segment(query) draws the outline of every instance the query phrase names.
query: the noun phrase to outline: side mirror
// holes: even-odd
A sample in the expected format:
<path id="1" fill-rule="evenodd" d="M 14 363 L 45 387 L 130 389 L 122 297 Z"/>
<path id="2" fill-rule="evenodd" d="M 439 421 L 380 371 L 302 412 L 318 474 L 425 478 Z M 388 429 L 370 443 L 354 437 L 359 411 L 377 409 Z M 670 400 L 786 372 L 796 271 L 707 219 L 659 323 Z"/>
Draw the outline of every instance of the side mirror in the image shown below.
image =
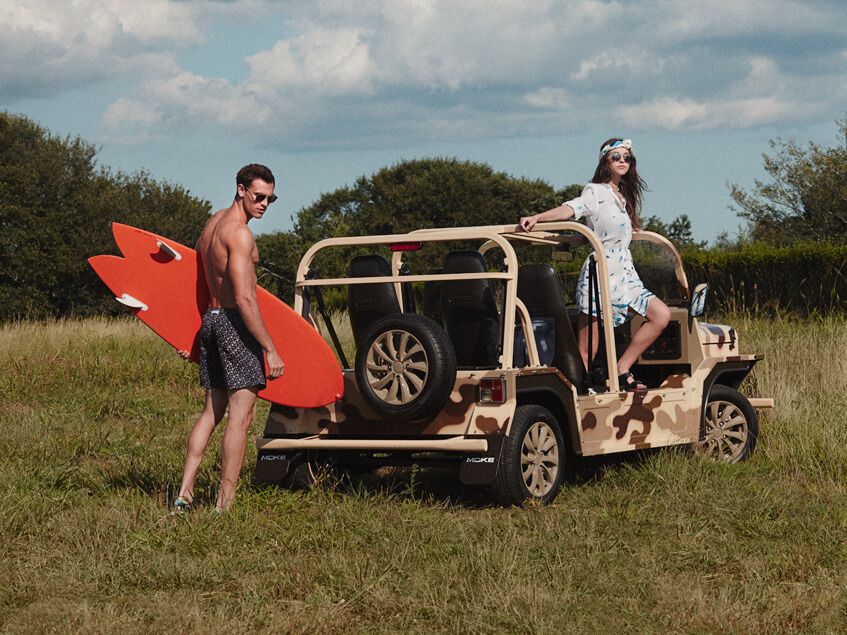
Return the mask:
<path id="1" fill-rule="evenodd" d="M 706 298 L 710 287 L 708 283 L 701 283 L 696 286 L 692 297 L 690 309 L 690 317 L 700 317 L 704 314 L 705 308 Z"/>

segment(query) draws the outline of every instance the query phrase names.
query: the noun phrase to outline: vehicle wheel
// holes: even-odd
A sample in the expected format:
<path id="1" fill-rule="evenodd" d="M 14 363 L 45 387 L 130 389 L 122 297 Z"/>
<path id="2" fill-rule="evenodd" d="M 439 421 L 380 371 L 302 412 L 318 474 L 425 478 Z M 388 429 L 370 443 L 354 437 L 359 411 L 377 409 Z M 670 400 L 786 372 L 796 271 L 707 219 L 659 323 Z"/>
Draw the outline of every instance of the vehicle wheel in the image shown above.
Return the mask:
<path id="1" fill-rule="evenodd" d="M 742 461 L 749 457 L 755 449 L 759 430 L 757 414 L 745 396 L 728 386 L 716 384 L 712 388 L 706 403 L 701 423 L 700 440 L 696 446 L 697 451 L 715 461 L 734 463 Z"/>
<path id="2" fill-rule="evenodd" d="M 445 330 L 430 318 L 415 314 L 393 314 L 377 320 L 364 334 L 356 358 L 355 375 L 363 398 L 377 413 L 388 419 L 413 421 L 430 418 L 442 410 L 454 386 L 456 375 L 456 356 Z"/>
<path id="3" fill-rule="evenodd" d="M 540 406 L 525 405 L 517 407 L 509 435 L 505 438 L 502 453 L 493 485 L 495 497 L 503 506 L 520 505 L 529 499 L 545 505 L 556 497 L 563 481 L 565 462 L 565 444 L 559 424 L 552 412 Z"/>
<path id="4" fill-rule="evenodd" d="M 284 484 L 288 489 L 299 490 L 311 490 L 322 476 L 328 476 L 331 482 L 339 482 L 348 481 L 354 475 L 354 471 L 349 469 L 343 461 L 343 455 L 335 452 L 309 450 L 299 453 L 293 460 L 289 473 Z M 359 472 L 363 474 L 367 472 Z"/>

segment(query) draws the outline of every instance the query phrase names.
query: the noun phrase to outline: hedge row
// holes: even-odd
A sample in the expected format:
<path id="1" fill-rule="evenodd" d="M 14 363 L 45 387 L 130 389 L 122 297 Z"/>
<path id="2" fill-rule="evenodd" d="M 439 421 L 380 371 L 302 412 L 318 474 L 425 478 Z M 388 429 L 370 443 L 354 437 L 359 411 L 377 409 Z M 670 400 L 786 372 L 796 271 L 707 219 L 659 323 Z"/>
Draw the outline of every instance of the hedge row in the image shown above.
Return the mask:
<path id="1" fill-rule="evenodd" d="M 754 243 L 734 251 L 716 250 L 685 250 L 682 257 L 691 288 L 701 282 L 708 282 L 711 287 L 710 309 L 751 312 L 755 314 L 771 315 L 781 312 L 789 312 L 806 316 L 844 311 L 847 306 L 847 245 L 809 242 L 790 246 L 774 246 L 762 243 Z"/>

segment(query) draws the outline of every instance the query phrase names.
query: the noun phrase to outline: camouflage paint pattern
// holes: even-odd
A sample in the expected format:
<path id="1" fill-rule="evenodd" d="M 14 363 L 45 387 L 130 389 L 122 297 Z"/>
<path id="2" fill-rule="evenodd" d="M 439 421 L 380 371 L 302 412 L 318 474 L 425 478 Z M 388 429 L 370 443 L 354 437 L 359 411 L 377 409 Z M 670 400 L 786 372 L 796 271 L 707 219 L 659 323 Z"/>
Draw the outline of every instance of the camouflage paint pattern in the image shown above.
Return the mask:
<path id="1" fill-rule="evenodd" d="M 642 392 L 599 393 L 595 395 L 580 395 L 577 400 L 579 412 L 580 447 L 582 455 L 595 455 L 696 442 L 699 438 L 705 388 L 712 386 L 707 380 L 717 367 L 731 362 L 732 367 L 746 375 L 760 357 L 753 355 L 738 355 L 738 337 L 730 326 L 701 324 L 695 319 L 688 319 L 686 309 L 671 308 L 672 319 L 680 323 L 682 342 L 679 358 L 656 361 L 640 361 L 642 367 L 671 365 L 676 368 L 684 368 L 687 372 L 667 374 L 659 387 Z M 628 327 L 634 332 L 645 321 L 639 316 L 631 321 Z"/>
<path id="2" fill-rule="evenodd" d="M 477 391 L 480 379 L 486 377 L 498 378 L 508 374 L 500 371 L 459 371 L 452 391 L 445 406 L 434 419 L 416 422 L 387 420 L 372 410 L 362 399 L 353 371 L 344 371 L 344 398 L 337 402 L 319 408 L 305 409 L 273 405 L 265 429 L 265 435 L 269 437 L 322 434 L 326 435 L 394 437 L 433 435 L 474 435 L 505 434 L 515 410 L 514 382 L 506 381 L 507 400 L 503 403 L 477 403 Z"/>
<path id="3" fill-rule="evenodd" d="M 344 372 L 345 396 L 341 401 L 320 408 L 308 409 L 272 406 L 265 430 L 265 437 L 320 435 L 339 435 L 345 437 L 396 437 L 501 435 L 507 433 L 517 404 L 516 386 L 526 386 L 525 392 L 532 393 L 530 377 L 537 383 L 544 376 L 543 387 L 559 395 L 566 420 L 561 422 L 564 435 L 570 433 L 575 452 L 586 456 L 605 454 L 696 442 L 699 438 L 704 386 L 709 375 L 724 362 L 749 371 L 759 358 L 753 355 L 726 355 L 731 351 L 737 351 L 737 337 L 731 339 L 728 327 L 709 325 L 706 330 L 694 320 L 690 329 L 692 333 L 707 333 L 709 337 L 701 346 L 683 347 L 681 358 L 670 363 L 686 366 L 694 360 L 699 367 L 690 373 L 668 374 L 659 387 L 645 392 L 605 392 L 578 395 L 566 378 L 555 369 L 544 367 L 488 371 L 459 371 L 455 385 L 446 405 L 435 419 L 415 422 L 386 420 L 373 411 L 361 398 L 353 371 Z M 506 401 L 500 404 L 476 402 L 479 380 L 484 377 L 503 377 L 506 383 Z M 579 421 L 574 429 L 567 421 Z"/>
<path id="4" fill-rule="evenodd" d="M 386 420 L 371 409 L 361 398 L 353 371 L 344 371 L 344 399 L 313 410 L 272 406 L 264 436 L 272 438 L 320 435 L 343 438 L 360 438 L 366 447 L 367 439 L 390 438 L 500 437 L 507 435 L 518 403 L 545 403 L 555 409 L 565 435 L 569 435 L 575 452 L 587 456 L 698 442 L 706 393 L 722 373 L 736 386 L 762 356 L 740 354 L 737 333 L 729 326 L 700 323 L 689 316 L 687 307 L 671 306 L 671 319 L 680 326 L 675 359 L 641 359 L 633 371 L 652 372 L 660 385 L 640 393 L 602 391 L 580 394 L 556 368 L 543 367 L 459 371 L 447 404 L 435 418 L 425 421 Z M 303 259 L 298 274 L 296 309 L 308 313 L 308 306 L 303 304 L 301 291 L 311 259 L 323 245 L 366 244 L 408 240 L 445 239 L 447 230 L 420 230 L 406 236 L 329 239 L 312 247 Z M 482 237 L 499 244 L 503 237 L 552 241 L 556 235 L 542 231 L 524 234 L 511 225 L 449 230 L 451 239 Z M 479 379 L 496 376 L 505 380 L 507 398 L 503 404 L 477 403 Z M 677 252 L 665 238 L 643 231 L 638 238 L 664 245 L 674 258 L 676 276 L 684 298 L 688 297 L 688 284 Z M 621 338 L 620 351 L 645 320 L 638 315 L 611 337 L 606 333 L 606 351 L 616 352 L 615 338 Z M 550 230 L 573 230 L 595 240 L 586 228 L 566 222 L 548 224 Z M 503 359 L 512 360 L 510 340 L 503 340 Z M 517 262 L 507 254 L 508 276 L 516 272 Z M 402 280 L 425 281 L 431 276 L 409 276 Z M 321 281 L 323 285 L 346 283 L 349 279 Z M 513 288 L 507 285 L 513 295 L 506 295 L 506 304 L 514 305 Z M 507 321 L 513 317 L 511 307 L 506 313 Z"/>

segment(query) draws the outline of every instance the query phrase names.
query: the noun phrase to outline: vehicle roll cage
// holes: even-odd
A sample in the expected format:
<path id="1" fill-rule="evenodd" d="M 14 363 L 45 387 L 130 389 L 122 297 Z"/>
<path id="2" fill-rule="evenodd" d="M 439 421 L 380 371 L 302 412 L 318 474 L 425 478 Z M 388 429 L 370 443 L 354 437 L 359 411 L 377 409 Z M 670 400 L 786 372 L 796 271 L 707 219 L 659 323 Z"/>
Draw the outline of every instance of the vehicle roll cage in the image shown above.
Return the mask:
<path id="1" fill-rule="evenodd" d="M 512 242 L 565 247 L 587 244 L 595 251 L 598 277 L 601 287 L 608 287 L 608 273 L 604 249 L 596 234 L 583 224 L 571 221 L 537 223 L 532 232 L 525 232 L 517 225 L 498 225 L 456 228 L 421 229 L 404 234 L 328 238 L 320 241 L 307 250 L 300 263 L 296 274 L 294 311 L 310 320 L 310 310 L 307 290 L 314 287 L 382 283 L 394 283 L 398 298 L 402 298 L 401 288 L 403 283 L 445 280 L 446 275 L 452 280 L 503 280 L 506 284 L 503 299 L 503 333 L 514 333 L 517 314 L 525 333 L 533 333 L 528 309 L 517 296 L 517 279 L 519 264 Z M 484 241 L 479 250 L 482 254 L 494 248 L 499 248 L 504 255 L 502 272 L 446 274 L 440 273 L 418 274 L 401 274 L 403 250 L 393 251 L 390 276 L 372 277 L 316 278 L 310 264 L 320 252 L 335 247 L 356 247 L 398 245 L 406 243 L 453 242 Z M 640 231 L 633 234 L 633 239 L 655 243 L 667 250 L 672 256 L 677 281 L 685 301 L 691 296 L 679 253 L 669 240 L 654 232 Z M 607 368 L 613 368 L 617 364 L 609 293 L 600 293 Z M 504 336 L 500 360 L 501 368 L 511 368 L 513 364 L 514 338 Z M 529 365 L 540 365 L 535 337 L 526 337 Z M 619 389 L 616 373 L 609 373 L 609 389 L 616 393 Z"/>

